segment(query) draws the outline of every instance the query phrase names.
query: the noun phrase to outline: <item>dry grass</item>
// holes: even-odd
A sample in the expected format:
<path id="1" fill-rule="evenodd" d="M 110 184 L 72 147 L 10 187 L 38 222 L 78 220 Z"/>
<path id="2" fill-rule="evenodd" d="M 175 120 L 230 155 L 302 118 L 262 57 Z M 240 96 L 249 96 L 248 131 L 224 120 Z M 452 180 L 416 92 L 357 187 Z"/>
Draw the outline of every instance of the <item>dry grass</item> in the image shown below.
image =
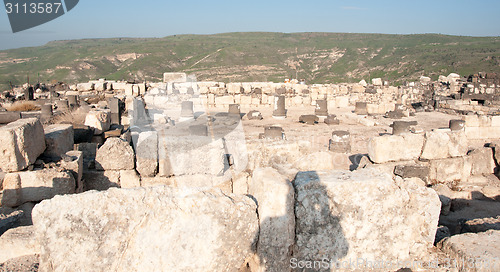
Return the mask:
<path id="1" fill-rule="evenodd" d="M 10 106 L 5 109 L 8 111 L 20 111 L 25 112 L 34 111 L 38 111 L 42 109 L 32 101 L 16 101 Z"/>

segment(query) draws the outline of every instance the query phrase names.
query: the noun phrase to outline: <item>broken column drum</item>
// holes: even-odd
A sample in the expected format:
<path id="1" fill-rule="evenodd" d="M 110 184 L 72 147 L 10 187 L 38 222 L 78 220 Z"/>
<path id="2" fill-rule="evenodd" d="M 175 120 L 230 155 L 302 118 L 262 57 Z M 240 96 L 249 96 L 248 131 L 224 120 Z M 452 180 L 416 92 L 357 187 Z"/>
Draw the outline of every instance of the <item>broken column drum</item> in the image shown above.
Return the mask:
<path id="1" fill-rule="evenodd" d="M 449 128 L 453 131 L 458 131 L 464 129 L 465 125 L 465 121 L 463 120 L 450 120 L 449 123 Z"/>
<path id="2" fill-rule="evenodd" d="M 336 115 L 328 115 L 324 122 L 329 125 L 339 125 L 340 123 L 340 119 L 339 121 L 336 117 Z"/>
<path id="3" fill-rule="evenodd" d="M 359 115 L 366 115 L 368 114 L 367 107 L 367 103 L 365 102 L 356 102 L 355 109 L 355 113 Z"/>
<path id="4" fill-rule="evenodd" d="M 181 117 L 186 118 L 193 118 L 194 116 L 193 102 L 191 101 L 183 101 L 181 105 Z"/>
<path id="5" fill-rule="evenodd" d="M 270 127 L 266 127 L 265 129 L 264 136 L 265 138 L 276 139 L 283 139 L 283 129 L 280 127 L 272 126 Z"/>
<path id="6" fill-rule="evenodd" d="M 52 117 L 53 115 L 53 113 L 52 104 L 45 104 L 41 106 L 41 117 L 47 119 Z"/>
<path id="7" fill-rule="evenodd" d="M 328 115 L 328 113 L 327 100 L 317 100 L 316 103 L 315 115 L 322 117 L 327 117 Z"/>
<path id="8" fill-rule="evenodd" d="M 239 116 L 240 114 L 240 105 L 238 104 L 230 104 L 229 107 L 228 114 L 231 115 L 235 115 Z"/>
<path id="9" fill-rule="evenodd" d="M 286 117 L 285 98 L 285 96 L 277 96 L 276 98 L 275 96 L 274 106 L 273 117 L 284 118 Z"/>
<path id="10" fill-rule="evenodd" d="M 416 125 L 414 122 L 400 121 L 394 121 L 392 125 L 391 125 L 393 129 L 393 135 L 401 135 L 399 134 L 410 132 L 410 130 L 411 126 Z"/>
<path id="11" fill-rule="evenodd" d="M 78 96 L 76 95 L 68 95 L 67 97 L 68 103 L 70 108 L 73 108 L 78 106 Z"/>
<path id="12" fill-rule="evenodd" d="M 313 125 L 319 121 L 319 120 L 318 116 L 314 115 L 301 115 L 299 118 L 299 122 L 304 123 L 311 125 Z"/>
<path id="13" fill-rule="evenodd" d="M 331 152 L 346 153 L 350 153 L 351 151 L 350 136 L 350 132 L 346 131 L 333 131 L 332 136 L 329 142 L 329 149 Z"/>

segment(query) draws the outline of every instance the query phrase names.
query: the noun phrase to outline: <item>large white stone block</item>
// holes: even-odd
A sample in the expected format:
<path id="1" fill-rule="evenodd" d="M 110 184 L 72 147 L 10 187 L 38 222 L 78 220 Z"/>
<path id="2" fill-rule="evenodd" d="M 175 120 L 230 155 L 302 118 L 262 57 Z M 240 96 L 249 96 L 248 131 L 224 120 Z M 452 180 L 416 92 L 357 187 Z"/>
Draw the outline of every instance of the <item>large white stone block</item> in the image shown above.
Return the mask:
<path id="1" fill-rule="evenodd" d="M 399 178 L 394 179 L 389 175 L 374 169 L 363 169 L 354 172 L 344 171 L 318 172 L 299 172 L 294 181 L 296 196 L 295 206 L 296 224 L 296 241 L 293 256 L 296 260 L 310 261 L 333 260 L 344 261 L 364 259 L 368 261 L 381 260 L 394 262 L 399 261 L 409 261 L 421 258 L 433 245 L 441 208 L 441 203 L 435 191 L 410 181 L 404 181 Z M 353 269 L 364 270 L 365 267 L 350 267 Z"/>
<path id="2" fill-rule="evenodd" d="M 35 118 L 30 118 L 28 119 L 21 119 L 6 125 L 0 128 L 0 155 L 0 168 L 5 172 L 12 172 L 22 170 L 35 162 L 38 156 L 44 152 L 45 148 L 45 139 L 43 127 L 39 120 Z"/>
<path id="3" fill-rule="evenodd" d="M 424 134 L 419 134 L 406 133 L 399 135 L 386 135 L 372 138 L 369 142 L 368 147 L 368 153 L 371 160 L 376 163 L 384 163 L 392 161 L 409 160 L 414 160 L 420 157 L 424 143 Z"/>
<path id="4" fill-rule="evenodd" d="M 87 192 L 82 194 L 55 198 L 36 205 L 33 211 L 33 219 L 37 240 L 41 247 L 40 266 L 41 271 L 87 271 L 90 267 L 96 271 L 154 271 L 158 270 L 181 271 L 237 271 L 243 266 L 245 261 L 255 250 L 259 228 L 255 202 L 246 196 L 238 195 L 225 195 L 220 190 L 206 191 L 184 189 L 180 190 L 162 186 L 145 188 L 123 189 L 113 188 L 105 192 Z"/>

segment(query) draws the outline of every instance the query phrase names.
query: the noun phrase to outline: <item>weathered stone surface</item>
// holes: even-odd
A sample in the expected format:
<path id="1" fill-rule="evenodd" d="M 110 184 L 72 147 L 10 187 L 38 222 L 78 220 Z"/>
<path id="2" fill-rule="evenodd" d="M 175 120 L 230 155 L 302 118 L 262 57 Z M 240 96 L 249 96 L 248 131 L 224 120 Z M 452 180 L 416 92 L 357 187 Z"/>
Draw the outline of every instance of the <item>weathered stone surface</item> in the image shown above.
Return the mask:
<path id="1" fill-rule="evenodd" d="M 382 79 L 380 78 L 373 78 L 372 80 L 372 84 L 376 86 L 382 86 L 383 84 Z"/>
<path id="2" fill-rule="evenodd" d="M 430 173 L 430 169 L 428 166 L 416 165 L 399 165 L 395 167 L 394 174 L 399 176 L 403 178 L 418 178 L 425 182 L 427 182 Z"/>
<path id="3" fill-rule="evenodd" d="M 340 124 L 340 120 L 337 119 L 336 116 L 337 115 L 334 115 L 331 114 L 326 117 L 328 118 L 325 118 L 324 122 L 328 125 L 338 125 Z"/>
<path id="4" fill-rule="evenodd" d="M 237 271 L 254 249 L 258 233 L 258 220 L 256 212 L 256 204 L 249 197 L 237 195 L 226 195 L 219 191 L 181 190 L 160 186 L 158 187 L 127 189 L 112 189 L 105 192 L 89 192 L 69 197 L 60 197 L 38 204 L 33 211 L 33 218 L 37 239 L 41 247 L 41 270 L 48 269 L 54 271 L 85 271 L 90 267 L 97 271 L 120 270 L 137 271 L 152 271 L 167 267 L 169 271 Z M 88 207 L 92 207 L 92 213 L 88 212 Z"/>
<path id="5" fill-rule="evenodd" d="M 293 257 L 299 260 L 313 261 L 325 258 L 342 261 L 356 260 L 360 258 L 369 260 L 404 261 L 417 258 L 433 245 L 440 212 L 440 199 L 434 190 L 397 178 L 393 180 L 391 176 L 374 169 L 362 169 L 354 172 L 344 171 L 318 172 L 299 172 L 294 182 L 296 193 L 295 211 L 296 217 L 296 241 Z"/>
<path id="6" fill-rule="evenodd" d="M 469 153 L 467 158 L 471 166 L 471 175 L 477 175 L 490 174 L 495 173 L 495 169 L 496 165 L 494 159 L 493 149 L 485 147 L 478 149 L 474 150 Z"/>
<path id="7" fill-rule="evenodd" d="M 82 151 L 84 159 L 95 159 L 97 152 L 97 144 L 95 143 L 82 143 L 75 145 L 75 149 L 79 151 Z"/>
<path id="8" fill-rule="evenodd" d="M 436 235 L 435 244 L 439 243 L 442 240 L 446 238 L 451 236 L 451 234 L 449 228 L 445 226 L 438 226 L 438 227 Z"/>
<path id="9" fill-rule="evenodd" d="M 500 216 L 495 216 L 497 217 L 483 218 L 479 218 L 468 220 L 463 224 L 462 228 L 462 232 L 474 232 L 472 233 L 484 232 L 490 230 L 499 230 L 500 232 Z"/>
<path id="10" fill-rule="evenodd" d="M 9 173 L 5 176 L 3 183 L 3 192 L 1 201 L 1 205 L 4 206 L 15 207 L 27 202 L 35 202 L 54 197 L 55 195 L 66 194 L 71 194 L 75 192 L 76 184 L 74 178 L 69 172 L 63 171 L 59 171 L 55 169 L 43 169 L 43 170 Z"/>
<path id="11" fill-rule="evenodd" d="M 437 245 L 441 250 L 448 254 L 449 257 L 457 261 L 459 271 L 500 271 L 500 230 L 491 230 L 489 231 L 475 234 L 471 233 L 456 235 L 444 239 Z"/>
<path id="12" fill-rule="evenodd" d="M 53 158 L 59 160 L 63 154 L 73 149 L 74 141 L 74 135 L 73 126 L 70 124 L 55 124 L 49 126 L 44 129 L 45 134 L 45 138 L 46 148 L 43 154 L 48 157 Z"/>
<path id="13" fill-rule="evenodd" d="M 500 133 L 500 126 L 498 127 L 465 127 L 465 132 L 468 139 L 478 139 L 482 140 L 491 139 L 496 139 Z"/>
<path id="14" fill-rule="evenodd" d="M 149 131 L 147 132 L 141 132 L 139 135 L 136 146 L 136 168 L 142 177 L 143 176 L 151 177 L 156 175 L 158 168 L 158 136 L 157 132 L 153 131 Z"/>
<path id="15" fill-rule="evenodd" d="M 426 140 L 423 148 L 422 155 L 419 157 L 422 159 L 426 159 L 430 160 L 435 159 L 442 159 L 446 158 L 455 157 L 465 156 L 468 150 L 468 143 L 467 138 L 464 132 L 462 131 L 435 130 L 435 131 L 426 132 Z"/>
<path id="16" fill-rule="evenodd" d="M 349 159 L 349 155 L 344 153 L 332 152 L 317 152 L 308 154 L 297 160 L 292 166 L 300 171 L 310 171 L 317 170 L 321 171 L 328 170 L 349 170 L 352 163 Z"/>
<path id="17" fill-rule="evenodd" d="M 35 254 L 31 255 L 25 255 L 23 256 L 10 259 L 0 265 L 0 270 L 5 271 L 6 271 L 29 272 L 38 271 L 39 265 L 39 256 Z"/>
<path id="18" fill-rule="evenodd" d="M 0 128 L 0 155 L 0 168 L 5 172 L 13 172 L 25 169 L 27 167 L 35 162 L 38 156 L 44 152 L 45 148 L 45 143 L 43 127 L 39 120 L 35 118 L 31 118 L 27 119 L 22 119 L 8 124 Z"/>
<path id="19" fill-rule="evenodd" d="M 34 238 L 34 226 L 25 226 L 8 230 L 4 234 L 0 236 L 0 263 L 3 263 L 10 259 L 11 259 L 27 255 L 37 254 L 41 253 L 39 247 Z"/>
<path id="20" fill-rule="evenodd" d="M 249 120 L 261 120 L 263 119 L 262 114 L 258 111 L 252 111 L 248 112 L 247 116 Z"/>
<path id="21" fill-rule="evenodd" d="M 249 188 L 249 194 L 255 198 L 258 206 L 258 210 L 260 226 L 259 238 L 257 246 L 257 254 L 259 258 L 262 271 L 284 271 L 286 267 L 289 267 L 292 246 L 295 239 L 294 193 L 294 189 L 291 182 L 278 173 L 278 171 L 272 168 L 260 168 L 254 170 Z"/>
<path id="22" fill-rule="evenodd" d="M 187 81 L 187 77 L 186 73 L 179 73 L 169 72 L 163 74 L 163 82 L 166 83 L 170 83 L 168 82 L 175 83 L 185 82 Z"/>
<path id="23" fill-rule="evenodd" d="M 85 121 L 85 125 L 94 128 L 94 133 L 95 135 L 99 135 L 106 131 L 110 128 L 111 123 L 110 110 L 92 110 L 87 113 Z"/>
<path id="24" fill-rule="evenodd" d="M 329 150 L 333 152 L 346 153 L 350 153 L 351 151 L 351 140 L 350 133 L 347 131 L 333 131 L 332 133 L 332 137 L 329 142 Z"/>
<path id="25" fill-rule="evenodd" d="M 394 121 L 392 125 L 391 123 L 391 128 L 392 126 L 393 130 L 392 134 L 395 135 L 399 135 L 405 133 L 409 133 L 411 128 L 414 124 L 413 122 L 403 121 Z"/>
<path id="26" fill-rule="evenodd" d="M 21 112 L 0 112 L 0 124 L 7 124 L 18 120 L 21 119 Z"/>
<path id="27" fill-rule="evenodd" d="M 121 170 L 119 173 L 119 183 L 121 188 L 132 188 L 139 187 L 141 186 L 140 177 L 135 170 Z"/>
<path id="28" fill-rule="evenodd" d="M 368 114 L 367 107 L 367 103 L 365 102 L 356 102 L 355 106 L 355 110 L 354 112 L 359 115 L 366 115 Z"/>
<path id="29" fill-rule="evenodd" d="M 456 181 L 467 181 L 471 173 L 471 166 L 469 162 L 463 157 L 458 157 L 456 158 L 449 158 L 445 159 L 431 160 L 429 164 L 430 169 L 429 180 L 430 184 L 446 183 Z"/>
<path id="30" fill-rule="evenodd" d="M 465 121 L 461 120 L 450 120 L 449 123 L 449 128 L 453 131 L 457 131 L 464 130 L 465 126 Z"/>
<path id="31" fill-rule="evenodd" d="M 265 128 L 263 136 L 264 138 L 273 139 L 283 139 L 284 137 L 284 135 L 283 128 L 276 126 L 270 126 Z"/>
<path id="32" fill-rule="evenodd" d="M 134 160 L 135 162 L 134 152 L 131 146 L 126 142 L 118 138 L 110 138 L 97 150 L 96 157 L 96 169 L 101 170 L 127 170 L 134 169 Z"/>
<path id="33" fill-rule="evenodd" d="M 392 161 L 409 160 L 414 160 L 419 158 L 424 144 L 424 135 L 420 134 L 414 134 L 406 133 L 408 134 L 396 135 L 387 135 L 371 138 L 368 147 L 368 153 L 371 160 L 376 163 L 384 163 Z"/>
<path id="34" fill-rule="evenodd" d="M 232 185 L 233 183 L 232 189 L 234 194 L 244 194 L 242 195 L 248 194 L 249 186 L 250 180 L 251 182 L 251 177 L 249 173 L 245 172 L 241 172 L 232 178 Z"/>
<path id="35" fill-rule="evenodd" d="M 3 210 L 0 214 L 0 236 L 6 231 L 11 228 L 12 228 L 18 224 L 18 223 L 24 215 L 24 211 L 20 210 L 13 211 L 10 209 L 12 212 L 5 214 Z"/>
<path id="36" fill-rule="evenodd" d="M 120 171 L 85 171 L 83 174 L 84 181 L 84 185 L 83 190 L 86 191 L 92 190 L 103 191 L 107 190 L 113 187 L 120 187 Z"/>
<path id="37" fill-rule="evenodd" d="M 221 139 L 214 141 L 209 137 L 197 136 L 181 136 L 177 137 L 169 136 L 159 136 L 159 174 L 162 176 L 179 176 L 184 175 L 207 174 L 215 176 L 222 175 L 228 164 L 225 154 L 224 145 Z"/>
<path id="38" fill-rule="evenodd" d="M 299 122 L 304 123 L 311 125 L 313 125 L 319 121 L 319 117 L 315 115 L 301 115 L 299 118 Z"/>

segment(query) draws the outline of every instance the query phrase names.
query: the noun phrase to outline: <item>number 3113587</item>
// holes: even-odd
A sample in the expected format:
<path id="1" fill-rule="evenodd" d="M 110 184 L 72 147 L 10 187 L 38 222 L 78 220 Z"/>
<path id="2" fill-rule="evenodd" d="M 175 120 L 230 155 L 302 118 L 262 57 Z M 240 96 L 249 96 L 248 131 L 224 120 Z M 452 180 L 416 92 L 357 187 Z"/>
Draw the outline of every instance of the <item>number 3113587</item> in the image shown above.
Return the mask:
<path id="1" fill-rule="evenodd" d="M 22 13 L 29 14 L 27 13 L 36 14 L 45 14 L 58 13 L 61 7 L 62 3 L 25 3 L 20 5 L 19 3 L 6 3 L 5 8 L 6 6 L 6 11 L 8 14 L 15 13 Z"/>

